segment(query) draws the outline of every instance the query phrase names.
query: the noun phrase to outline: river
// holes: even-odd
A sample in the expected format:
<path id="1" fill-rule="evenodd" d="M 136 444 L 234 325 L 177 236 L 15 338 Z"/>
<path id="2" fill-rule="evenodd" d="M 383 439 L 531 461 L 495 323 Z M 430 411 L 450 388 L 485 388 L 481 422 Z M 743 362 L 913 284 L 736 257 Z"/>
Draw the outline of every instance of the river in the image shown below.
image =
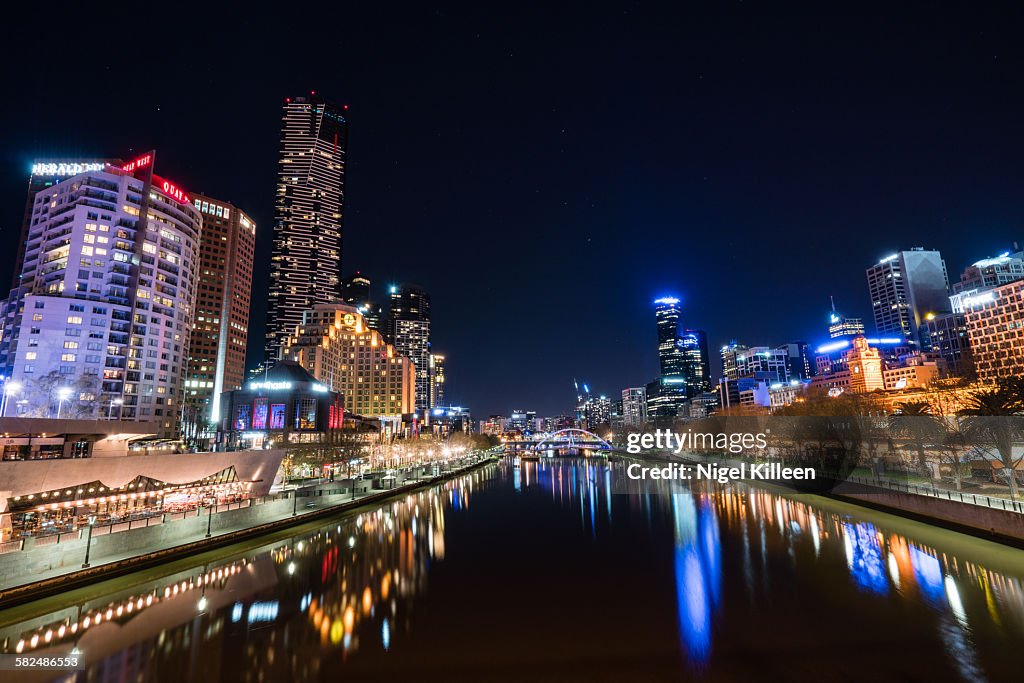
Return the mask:
<path id="1" fill-rule="evenodd" d="M 558 458 L 517 464 L 508 459 L 429 489 L 328 522 L 322 521 L 243 546 L 229 548 L 0 612 L 0 652 L 38 655 L 81 653 L 84 671 L 17 673 L 10 680 L 220 681 L 455 680 L 561 681 L 574 680 L 852 680 L 1019 680 L 1024 632 L 1024 551 L 814 496 L 787 494 L 740 484 L 695 483 L 685 490 L 643 490 L 625 482 L 624 465 L 598 459 Z"/>

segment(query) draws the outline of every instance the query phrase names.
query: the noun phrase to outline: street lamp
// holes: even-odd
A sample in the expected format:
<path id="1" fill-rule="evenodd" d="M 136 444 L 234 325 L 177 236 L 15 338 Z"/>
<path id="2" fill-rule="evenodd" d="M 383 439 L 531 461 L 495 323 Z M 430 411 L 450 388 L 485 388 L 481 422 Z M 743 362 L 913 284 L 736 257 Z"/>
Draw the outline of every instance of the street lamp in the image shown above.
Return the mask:
<path id="1" fill-rule="evenodd" d="M 2 399 L 0 397 L 0 417 L 5 416 L 8 401 L 10 396 L 17 395 L 22 390 L 22 383 L 15 381 L 9 381 L 4 384 Z"/>
<path id="2" fill-rule="evenodd" d="M 58 406 L 57 419 L 60 419 L 61 415 L 62 408 L 65 401 L 71 397 L 73 391 L 71 387 L 60 387 L 57 393 L 59 401 Z"/>
<path id="3" fill-rule="evenodd" d="M 121 406 L 124 402 L 124 398 L 112 398 L 108 410 L 108 420 L 112 419 L 112 413 L 114 405 Z M 120 416 L 120 409 L 119 411 L 119 418 Z"/>

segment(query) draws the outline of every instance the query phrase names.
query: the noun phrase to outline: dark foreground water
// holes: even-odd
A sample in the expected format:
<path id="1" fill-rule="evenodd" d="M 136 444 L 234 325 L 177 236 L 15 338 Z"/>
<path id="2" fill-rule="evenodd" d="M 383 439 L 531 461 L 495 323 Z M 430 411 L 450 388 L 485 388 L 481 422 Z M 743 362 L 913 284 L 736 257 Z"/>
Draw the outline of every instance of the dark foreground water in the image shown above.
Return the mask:
<path id="1" fill-rule="evenodd" d="M 787 496 L 747 487 L 694 485 L 693 492 L 621 494 L 622 466 L 595 460 L 556 459 L 518 466 L 505 462 L 381 507 L 235 553 L 205 556 L 0 614 L 0 650 L 38 655 L 80 651 L 88 666 L 77 673 L 0 674 L 0 680 L 166 681 L 444 681 L 894 680 L 1021 681 L 1024 670 L 1024 552 L 818 498 Z"/>

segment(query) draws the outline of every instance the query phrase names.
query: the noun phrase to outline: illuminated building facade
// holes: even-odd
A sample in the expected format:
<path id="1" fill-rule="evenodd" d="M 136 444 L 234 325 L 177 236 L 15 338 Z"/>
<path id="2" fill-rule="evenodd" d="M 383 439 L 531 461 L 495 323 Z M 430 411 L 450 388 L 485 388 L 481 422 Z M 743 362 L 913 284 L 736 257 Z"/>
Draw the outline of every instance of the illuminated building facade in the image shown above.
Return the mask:
<path id="1" fill-rule="evenodd" d="M 12 381 L 23 390 L 7 400 L 6 415 L 17 415 L 107 418 L 158 423 L 162 437 L 176 434 L 194 305 L 202 218 L 187 196 L 176 184 L 152 174 L 156 154 L 151 152 L 118 168 L 81 173 L 35 194 L 20 283 L 20 322 L 13 331 Z"/>
<path id="2" fill-rule="evenodd" d="M 205 196 L 193 195 L 193 204 L 200 213 L 203 220 L 193 330 L 190 341 L 185 386 L 183 430 L 188 437 L 200 437 L 210 425 L 208 437 L 212 438 L 220 421 L 218 397 L 224 392 L 240 388 L 244 380 L 246 347 L 248 335 L 256 225 L 249 216 L 231 204 Z"/>
<path id="3" fill-rule="evenodd" d="M 19 288 L 21 275 L 24 265 L 25 250 L 33 217 L 35 199 L 38 192 L 43 191 L 72 176 L 91 171 L 102 171 L 109 165 L 117 167 L 123 165 L 120 159 L 75 159 L 61 158 L 59 159 L 38 159 L 33 162 L 29 175 L 25 208 L 18 240 L 16 246 L 16 254 L 12 277 L 11 290 L 7 299 L 0 303 L 0 374 L 9 377 L 15 351 L 14 331 L 20 326 L 21 298 L 24 292 Z"/>
<path id="4" fill-rule="evenodd" d="M 429 388 L 430 394 L 430 399 L 429 403 L 432 408 L 445 405 L 446 365 L 446 357 L 441 354 L 431 353 L 430 358 Z"/>
<path id="5" fill-rule="evenodd" d="M 355 307 L 347 304 L 318 304 L 304 314 L 303 322 L 286 341 L 284 352 L 285 358 L 298 364 L 318 380 L 342 395 L 346 411 L 367 417 L 400 418 L 415 411 L 415 388 L 413 364 L 408 357 L 403 356 L 376 331 L 367 327 L 362 316 Z"/>
<path id="6" fill-rule="evenodd" d="M 938 251 L 927 251 L 919 247 L 908 251 L 902 251 L 885 258 L 866 270 L 876 329 L 879 336 L 901 336 L 916 343 L 924 343 L 922 336 L 924 322 L 929 313 L 936 315 L 950 311 L 948 295 L 949 284 L 945 263 Z"/>
<path id="7" fill-rule="evenodd" d="M 840 370 L 823 374 L 814 378 L 811 385 L 862 393 L 885 389 L 885 381 L 883 373 L 883 361 L 879 349 L 872 347 L 865 337 L 856 337 L 848 343 L 849 349 L 843 352 L 844 361 Z"/>
<path id="8" fill-rule="evenodd" d="M 287 99 L 283 112 L 270 279 L 268 317 L 264 365 L 273 364 L 279 357 L 284 340 L 302 321 L 302 314 L 317 304 L 335 301 L 340 295 L 345 175 L 348 126 L 343 109 L 313 95 Z"/>
<path id="9" fill-rule="evenodd" d="M 1007 251 L 996 257 L 992 257 L 979 260 L 967 267 L 962 273 L 959 282 L 953 284 L 953 291 L 957 293 L 977 289 L 982 290 L 1019 280 L 1024 279 L 1024 251 L 1020 251 L 1014 244 L 1015 252 Z"/>
<path id="10" fill-rule="evenodd" d="M 679 347 L 678 342 L 682 329 L 680 321 L 681 311 L 679 299 L 672 297 L 663 297 L 655 301 L 655 315 L 657 328 L 658 350 L 660 373 L 662 377 L 677 377 L 682 376 L 685 364 L 683 350 Z"/>
<path id="11" fill-rule="evenodd" d="M 49 188 L 73 176 L 88 172 L 102 171 L 109 165 L 120 167 L 123 162 L 119 159 L 68 159 L 36 159 L 32 165 L 28 183 L 26 205 L 18 244 L 11 288 L 17 288 L 24 264 L 25 248 L 28 238 L 33 212 L 36 194 Z"/>
<path id="12" fill-rule="evenodd" d="M 1024 281 L 1016 281 L 996 287 L 974 297 L 963 310 L 971 351 L 979 382 L 992 383 L 1003 378 L 1012 378 L 1024 376 Z"/>
<path id="13" fill-rule="evenodd" d="M 646 387 L 632 387 L 623 390 L 621 396 L 622 408 L 621 413 L 625 427 L 641 428 L 648 421 Z"/>
<path id="14" fill-rule="evenodd" d="M 421 415 L 426 415 L 431 400 L 430 387 L 431 310 L 430 296 L 421 288 L 408 283 L 390 287 L 390 311 L 388 323 L 388 338 L 399 354 L 410 359 L 415 366 L 415 411 Z"/>
<path id="15" fill-rule="evenodd" d="M 848 318 L 833 310 L 829 318 L 829 324 L 828 329 L 830 338 L 834 339 L 839 338 L 846 338 L 858 336 L 865 334 L 865 327 L 862 319 L 858 318 Z"/>
<path id="16" fill-rule="evenodd" d="M 649 416 L 667 419 L 675 418 L 687 397 L 687 354 L 679 343 L 682 330 L 680 318 L 681 314 L 680 299 L 673 297 L 662 297 L 654 301 L 657 332 L 660 377 L 647 386 L 648 408 Z"/>
<path id="17" fill-rule="evenodd" d="M 283 359 L 276 365 L 263 373 L 259 379 L 249 381 L 243 388 L 223 393 L 220 397 L 221 405 L 220 439 L 226 448 L 244 447 L 261 448 L 270 445 L 297 443 L 338 443 L 341 439 L 345 416 L 343 401 L 341 394 L 315 378 L 297 363 Z"/>

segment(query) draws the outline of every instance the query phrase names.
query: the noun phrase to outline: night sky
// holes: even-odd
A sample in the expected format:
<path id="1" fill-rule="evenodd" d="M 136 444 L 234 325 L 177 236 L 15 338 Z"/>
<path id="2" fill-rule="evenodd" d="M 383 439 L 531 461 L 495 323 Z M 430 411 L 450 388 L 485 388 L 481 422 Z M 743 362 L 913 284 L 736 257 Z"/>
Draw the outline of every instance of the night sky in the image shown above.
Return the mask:
<path id="1" fill-rule="evenodd" d="M 686 8 L 632 2 L 560 4 L 546 9 L 492 3 L 411 5 L 364 3 L 281 3 L 272 17 L 154 3 L 150 7 L 48 3 L 40 15 L 4 17 L 3 162 L 0 166 L 0 238 L 10 258 L 0 259 L 0 282 L 9 281 L 30 162 L 37 156 L 120 156 L 157 148 L 157 172 L 188 189 L 236 203 L 260 225 L 249 365 L 262 351 L 280 109 L 284 97 L 315 91 L 350 108 L 350 136 L 343 269 L 371 275 L 378 301 L 391 281 L 419 282 L 433 296 L 434 348 L 449 355 L 449 399 L 482 417 L 520 407 L 549 415 L 573 409 L 573 377 L 608 395 L 655 378 L 657 368 L 652 299 L 670 293 L 683 297 L 686 326 L 707 330 L 712 353 L 731 337 L 752 345 L 822 340 L 831 293 L 846 315 L 871 316 L 864 269 L 893 251 L 918 245 L 941 249 L 953 280 L 966 265 L 1023 239 L 1024 174 L 1022 17 L 1019 8 L 920 4 L 842 14 L 820 2 L 814 16 L 776 3 L 702 3 Z"/>

